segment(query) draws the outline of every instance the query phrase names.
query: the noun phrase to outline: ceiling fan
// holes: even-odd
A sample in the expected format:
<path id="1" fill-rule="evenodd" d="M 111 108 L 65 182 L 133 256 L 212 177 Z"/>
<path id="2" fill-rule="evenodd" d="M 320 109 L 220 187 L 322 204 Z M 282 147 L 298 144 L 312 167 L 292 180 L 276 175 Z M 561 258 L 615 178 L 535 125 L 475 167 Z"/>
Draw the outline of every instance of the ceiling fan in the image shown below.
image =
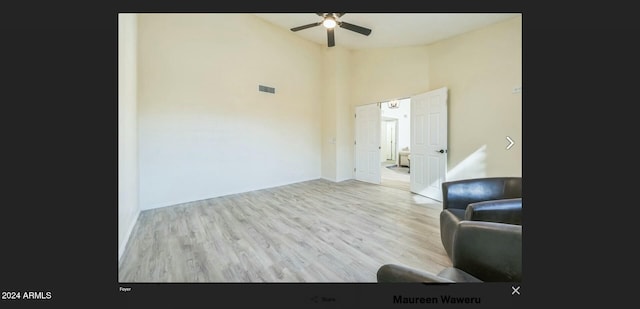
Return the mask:
<path id="1" fill-rule="evenodd" d="M 334 29 L 336 25 L 342 28 L 349 30 L 368 36 L 372 30 L 367 28 L 345 22 L 338 20 L 346 13 L 315 13 L 323 18 L 322 21 L 292 28 L 290 30 L 294 32 L 313 27 L 323 25 L 327 30 L 328 43 L 328 47 L 332 47 L 335 46 L 335 42 Z"/>

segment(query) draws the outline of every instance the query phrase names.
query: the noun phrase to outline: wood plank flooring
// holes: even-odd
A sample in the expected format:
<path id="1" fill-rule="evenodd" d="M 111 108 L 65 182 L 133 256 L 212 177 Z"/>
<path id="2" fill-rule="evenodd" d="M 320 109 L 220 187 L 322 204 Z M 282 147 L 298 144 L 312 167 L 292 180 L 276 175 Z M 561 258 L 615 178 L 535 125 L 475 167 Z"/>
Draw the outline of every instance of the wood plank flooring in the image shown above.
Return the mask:
<path id="1" fill-rule="evenodd" d="M 377 269 L 385 263 L 398 263 L 436 273 L 452 265 L 441 244 L 439 229 L 439 214 L 442 208 L 439 202 L 401 190 L 352 180 L 336 183 L 324 180 L 314 180 L 285 186 L 226 196 L 145 211 L 141 212 L 119 267 L 119 282 L 375 282 Z"/>
<path id="2" fill-rule="evenodd" d="M 395 171 L 390 170 L 385 166 L 393 165 L 398 162 L 387 160 L 389 161 L 382 162 L 380 167 L 381 173 L 381 181 L 380 185 L 400 189 L 406 191 L 410 191 L 410 174 L 401 174 Z"/>

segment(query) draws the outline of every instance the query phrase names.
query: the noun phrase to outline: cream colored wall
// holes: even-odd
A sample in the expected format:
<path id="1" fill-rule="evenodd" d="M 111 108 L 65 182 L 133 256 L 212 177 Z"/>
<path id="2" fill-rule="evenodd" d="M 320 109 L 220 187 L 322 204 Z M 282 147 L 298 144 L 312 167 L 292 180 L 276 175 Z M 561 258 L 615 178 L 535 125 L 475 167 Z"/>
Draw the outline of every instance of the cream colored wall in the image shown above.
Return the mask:
<path id="1" fill-rule="evenodd" d="M 354 164 L 354 143 L 355 126 L 354 117 L 355 109 L 350 105 L 351 93 L 352 68 L 349 64 L 352 60 L 352 53 L 345 49 L 335 49 L 339 52 L 336 61 L 336 69 L 335 80 L 337 91 L 336 101 L 337 107 L 336 124 L 338 133 L 336 155 L 337 153 L 336 172 L 336 180 L 341 181 L 353 179 L 355 175 L 353 170 Z"/>
<path id="2" fill-rule="evenodd" d="M 448 140 L 449 146 L 448 169 L 448 180 L 465 178 L 499 176 L 521 176 L 522 162 L 522 115 L 521 94 L 512 94 L 512 89 L 522 83 L 522 52 L 521 17 L 425 46 L 354 51 L 352 55 L 352 85 L 351 102 L 353 106 L 405 97 L 448 86 Z M 506 151 L 507 135 L 517 142 L 510 150 Z"/>
<path id="3" fill-rule="evenodd" d="M 448 113 L 449 131 L 448 180 L 465 178 L 501 176 L 522 176 L 522 93 L 512 94 L 512 88 L 522 86 L 522 18 L 518 17 L 449 39 L 430 45 L 428 49 L 430 64 L 428 71 L 431 89 L 447 86 L 449 90 Z M 506 136 L 510 137 L 516 142 L 510 150 L 505 149 L 508 143 Z"/>
<path id="4" fill-rule="evenodd" d="M 351 63 L 353 71 L 352 86 L 352 95 L 351 99 L 354 106 L 378 102 L 387 101 L 392 99 L 406 97 L 424 92 L 429 89 L 429 76 L 428 71 L 429 65 L 428 46 L 418 46 L 416 47 L 388 48 L 354 51 Z"/>
<path id="5" fill-rule="evenodd" d="M 137 141 L 137 80 L 137 23 L 136 14 L 118 14 L 118 21 L 118 255 L 119 259 L 126 246 L 129 236 L 135 224 L 140 211 L 138 204 L 138 174 Z"/>
<path id="6" fill-rule="evenodd" d="M 354 156 L 353 139 L 353 116 L 354 112 L 350 104 L 351 90 L 351 52 L 339 46 L 329 48 L 323 46 L 325 85 L 323 105 L 323 135 L 322 146 L 323 150 L 322 171 L 322 177 L 332 181 L 342 181 L 353 178 L 353 160 Z"/>
<path id="7" fill-rule="evenodd" d="M 321 164 L 323 133 L 323 87 L 322 51 L 317 45 L 306 41 L 248 14 L 139 14 L 139 129 L 140 205 L 142 210 L 320 178 Z M 275 87 L 275 95 L 258 91 L 258 84 Z"/>
<path id="8" fill-rule="evenodd" d="M 334 64 L 337 58 L 337 53 L 331 48 L 330 50 L 323 50 L 323 83 L 324 89 L 322 92 L 322 133 L 321 146 L 322 152 L 321 165 L 321 177 L 331 181 L 336 181 L 337 174 L 336 164 L 337 166 L 337 141 L 338 137 L 336 120 L 339 115 L 337 110 L 336 97 L 337 88 L 335 82 L 336 68 Z"/>

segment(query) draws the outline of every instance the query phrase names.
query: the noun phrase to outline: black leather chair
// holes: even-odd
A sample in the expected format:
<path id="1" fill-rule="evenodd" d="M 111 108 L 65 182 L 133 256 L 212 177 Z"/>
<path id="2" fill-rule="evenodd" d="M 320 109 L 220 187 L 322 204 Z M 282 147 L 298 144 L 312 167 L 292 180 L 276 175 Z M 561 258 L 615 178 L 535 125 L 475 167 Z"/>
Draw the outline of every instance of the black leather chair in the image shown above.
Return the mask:
<path id="1" fill-rule="evenodd" d="M 472 282 L 521 282 L 522 276 L 522 225 L 479 221 L 461 221 L 453 242 L 453 249 L 452 266 L 436 274 L 398 264 L 387 264 L 380 267 L 377 272 L 377 282 L 431 282 L 435 283 Z"/>
<path id="2" fill-rule="evenodd" d="M 521 225 L 522 211 L 522 177 L 490 177 L 484 178 L 467 179 L 442 183 L 443 197 L 443 209 L 440 215 L 440 230 L 442 243 L 449 257 L 453 258 L 453 241 L 461 222 L 466 221 L 483 221 Z"/>
<path id="3" fill-rule="evenodd" d="M 427 272 L 402 265 L 388 264 L 381 266 L 376 274 L 379 282 L 520 282 L 522 274 L 522 183 L 520 177 L 494 177 L 459 180 L 442 183 L 443 197 L 443 209 L 440 215 L 440 226 L 442 243 L 452 262 L 453 267 L 447 268 L 437 274 Z"/>

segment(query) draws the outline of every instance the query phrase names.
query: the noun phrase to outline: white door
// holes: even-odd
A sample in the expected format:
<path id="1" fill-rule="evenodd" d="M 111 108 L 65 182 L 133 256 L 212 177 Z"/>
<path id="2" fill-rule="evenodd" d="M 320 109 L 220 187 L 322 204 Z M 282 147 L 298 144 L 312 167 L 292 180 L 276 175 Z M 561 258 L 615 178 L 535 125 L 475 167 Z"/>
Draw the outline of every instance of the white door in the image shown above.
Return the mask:
<path id="1" fill-rule="evenodd" d="M 387 143 L 386 147 L 388 148 L 387 155 L 387 159 L 390 160 L 395 160 L 395 159 L 396 137 L 395 139 L 396 134 L 395 130 L 397 121 L 387 121 L 387 125 L 386 130 L 387 140 L 386 138 Z"/>
<path id="2" fill-rule="evenodd" d="M 443 87 L 432 91 L 411 97 L 411 128 L 410 145 L 410 188 L 412 192 L 431 198 L 438 201 L 442 201 L 442 184 L 446 179 L 447 157 L 447 88 Z"/>
<path id="3" fill-rule="evenodd" d="M 380 135 L 381 127 L 381 112 L 378 104 L 369 104 L 356 107 L 356 131 L 355 150 L 356 154 L 355 175 L 356 180 L 368 182 L 376 184 L 380 184 L 380 146 L 381 139 Z"/>
<path id="4" fill-rule="evenodd" d="M 381 154 L 381 162 L 389 160 L 395 160 L 395 144 L 396 144 L 395 140 L 396 132 L 395 134 L 396 121 L 386 120 L 381 122 L 384 124 L 382 125 Z"/>
<path id="5" fill-rule="evenodd" d="M 387 140 L 388 142 L 388 135 L 389 134 L 383 133 L 387 131 L 387 121 L 383 120 L 381 124 L 381 143 L 382 149 L 381 147 L 381 152 L 380 163 L 385 162 L 388 158 L 389 152 L 388 145 Z"/>

